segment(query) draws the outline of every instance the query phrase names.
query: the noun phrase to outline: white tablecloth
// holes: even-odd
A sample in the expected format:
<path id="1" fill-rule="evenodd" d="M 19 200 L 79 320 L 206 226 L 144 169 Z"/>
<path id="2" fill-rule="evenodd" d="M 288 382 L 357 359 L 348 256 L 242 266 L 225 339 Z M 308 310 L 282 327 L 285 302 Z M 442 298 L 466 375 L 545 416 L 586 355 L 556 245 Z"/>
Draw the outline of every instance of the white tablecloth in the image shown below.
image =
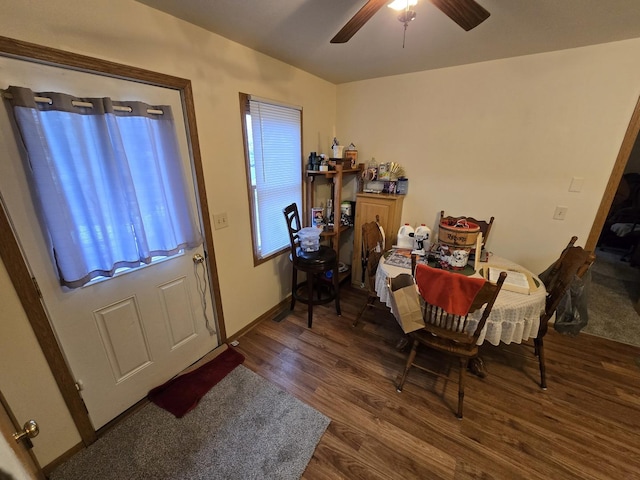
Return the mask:
<path id="1" fill-rule="evenodd" d="M 485 327 L 478 340 L 479 345 L 486 340 L 495 346 L 502 342 L 508 344 L 513 342 L 519 343 L 537 335 L 539 324 L 540 314 L 544 311 L 546 294 L 544 286 L 537 276 L 531 274 L 540 285 L 528 295 L 502 289 L 499 294 L 488 318 Z M 410 269 L 385 264 L 383 257 L 378 267 L 376 275 L 375 289 L 381 301 L 387 305 L 395 316 L 388 288 L 387 277 L 392 278 L 402 273 L 410 273 Z M 528 271 L 518 264 L 503 258 L 492 255 L 487 263 L 480 263 L 480 268 L 485 268 L 489 265 L 505 269 L 513 269 L 521 271 Z M 470 319 L 481 316 L 481 311 L 469 315 Z M 470 328 L 476 328 L 471 323 Z M 480 276 L 477 272 L 474 276 Z"/>

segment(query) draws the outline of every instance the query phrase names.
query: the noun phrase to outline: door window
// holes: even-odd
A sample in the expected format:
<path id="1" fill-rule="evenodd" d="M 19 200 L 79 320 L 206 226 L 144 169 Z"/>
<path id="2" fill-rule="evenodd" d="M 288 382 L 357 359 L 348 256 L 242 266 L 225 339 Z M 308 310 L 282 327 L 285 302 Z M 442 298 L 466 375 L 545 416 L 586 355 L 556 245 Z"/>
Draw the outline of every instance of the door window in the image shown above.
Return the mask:
<path id="1" fill-rule="evenodd" d="M 153 257 L 175 255 L 185 248 L 194 248 L 203 242 L 188 200 L 186 185 L 170 106 L 150 106 L 141 102 L 122 102 L 104 98 L 77 98 L 61 93 L 35 93 L 26 88 L 10 87 L 9 92 L 17 125 L 27 152 L 27 169 L 60 282 L 64 286 L 73 288 L 81 286 L 97 277 L 111 277 L 119 269 L 152 263 Z"/>

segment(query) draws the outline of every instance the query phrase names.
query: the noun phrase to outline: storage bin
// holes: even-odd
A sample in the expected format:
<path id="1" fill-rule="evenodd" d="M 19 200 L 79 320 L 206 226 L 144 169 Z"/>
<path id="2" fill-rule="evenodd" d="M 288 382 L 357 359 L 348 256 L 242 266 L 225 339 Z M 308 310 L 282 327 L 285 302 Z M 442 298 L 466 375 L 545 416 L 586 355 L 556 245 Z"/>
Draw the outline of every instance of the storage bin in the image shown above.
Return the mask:
<path id="1" fill-rule="evenodd" d="M 321 229 L 314 227 L 304 227 L 298 231 L 299 245 L 301 249 L 305 252 L 314 252 L 319 250 L 320 246 L 320 237 Z"/>

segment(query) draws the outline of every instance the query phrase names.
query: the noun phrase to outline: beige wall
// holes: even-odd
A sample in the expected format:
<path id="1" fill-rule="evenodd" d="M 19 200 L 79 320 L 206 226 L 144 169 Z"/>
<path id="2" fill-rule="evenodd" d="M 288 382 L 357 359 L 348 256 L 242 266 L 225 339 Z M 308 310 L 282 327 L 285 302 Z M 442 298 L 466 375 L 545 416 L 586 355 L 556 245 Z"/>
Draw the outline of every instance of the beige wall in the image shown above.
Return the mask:
<path id="1" fill-rule="evenodd" d="M 1 0 L 0 32 L 5 36 L 190 79 L 193 86 L 196 114 L 211 214 L 228 212 L 229 228 L 213 231 L 227 335 L 233 335 L 287 296 L 290 285 L 290 269 L 286 255 L 255 268 L 253 262 L 239 108 L 238 91 L 303 106 L 303 145 L 305 151 L 322 151 L 331 143 L 335 121 L 335 85 L 130 0 L 87 1 L 81 0 L 29 1 L 16 2 Z M 37 416 L 43 433 L 35 442 L 35 452 L 40 462 L 45 465 L 80 441 L 38 347 L 3 266 L 0 275 L 3 305 L 0 320 L 0 385 L 19 420 Z"/>
<path id="2" fill-rule="evenodd" d="M 83 0 L 20 1 L 1 0 L 0 32 L 6 36 L 187 78 L 192 81 L 208 197 L 211 213 L 228 212 L 230 228 L 213 231 L 227 333 L 235 333 L 287 296 L 290 272 L 285 257 L 253 268 L 238 103 L 239 91 L 304 106 L 304 151 L 326 151 L 335 131 L 343 144 L 356 143 L 362 160 L 375 156 L 378 161 L 401 161 L 410 176 L 410 192 L 405 202 L 404 221 L 434 223 L 438 211 L 497 217 L 489 248 L 537 270 L 548 263 L 573 233 L 585 240 L 640 90 L 639 40 L 420 73 L 336 86 L 130 0 Z M 0 271 L 1 304 L 0 329 L 0 385 L 19 420 L 38 416 L 43 432 L 35 442 L 38 459 L 45 465 L 80 441 L 60 397 L 3 267 Z M 572 175 L 586 178 L 582 194 L 567 191 Z M 560 223 L 551 219 L 555 205 L 569 206 L 567 220 Z"/>
<path id="3" fill-rule="evenodd" d="M 339 85 L 337 133 L 344 143 L 354 142 L 358 146 L 360 160 L 395 161 L 405 166 L 409 179 L 409 194 L 404 202 L 403 221 L 434 226 L 440 210 L 453 215 L 466 215 L 482 218 L 496 217 L 488 247 L 497 254 L 509 257 L 538 273 L 551 262 L 572 235 L 577 235 L 582 245 L 586 240 L 640 91 L 640 39 L 621 42 Z M 573 176 L 585 178 L 581 193 L 570 193 L 568 189 Z M 556 204 L 569 207 L 565 222 L 552 219 Z"/>

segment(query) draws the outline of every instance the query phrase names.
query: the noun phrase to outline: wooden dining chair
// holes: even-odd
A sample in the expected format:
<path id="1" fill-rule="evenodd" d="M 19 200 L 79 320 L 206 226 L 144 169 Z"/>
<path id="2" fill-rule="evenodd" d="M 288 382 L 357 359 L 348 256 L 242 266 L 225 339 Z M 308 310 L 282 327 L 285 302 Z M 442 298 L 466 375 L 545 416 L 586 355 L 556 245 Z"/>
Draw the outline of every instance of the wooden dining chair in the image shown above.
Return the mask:
<path id="1" fill-rule="evenodd" d="M 312 328 L 313 306 L 328 303 L 334 300 L 337 314 L 341 315 L 339 296 L 339 271 L 337 255 L 334 249 L 323 245 L 316 252 L 308 252 L 301 249 L 299 245 L 300 241 L 298 233 L 302 228 L 297 205 L 293 203 L 283 210 L 290 240 L 290 258 L 293 267 L 292 276 L 292 297 L 290 309 L 294 310 L 296 300 L 308 305 L 308 327 Z M 318 291 L 317 299 L 313 294 L 316 289 L 318 280 L 321 275 L 327 276 L 327 272 L 330 272 L 332 288 L 329 295 L 323 298 Z M 306 272 L 307 278 L 305 282 L 297 283 L 297 271 Z M 302 294 L 300 290 L 306 284 L 306 293 Z"/>
<path id="2" fill-rule="evenodd" d="M 443 270 L 438 270 L 423 264 L 417 264 L 415 276 L 418 287 L 425 304 L 423 315 L 425 327 L 410 334 L 412 345 L 405 367 L 397 387 L 398 392 L 402 391 L 408 372 L 412 366 L 439 376 L 444 376 L 416 362 L 417 348 L 422 345 L 443 354 L 459 358 L 458 405 L 456 415 L 460 420 L 463 416 L 463 403 L 465 392 L 465 377 L 469 362 L 479 354 L 477 342 L 506 277 L 506 273 L 502 271 L 496 285 L 485 280 Z M 475 312 L 483 308 L 482 314 L 475 327 L 476 321 L 468 318 L 469 313 Z"/>
<path id="3" fill-rule="evenodd" d="M 469 221 L 478 225 L 482 234 L 483 244 L 486 245 L 487 243 L 494 219 L 493 215 L 488 221 L 475 219 L 474 217 L 464 216 L 457 217 L 449 216 L 445 216 L 444 210 L 442 210 L 440 216 L 440 222 L 446 221 L 453 225 L 458 221 L 465 219 Z"/>
<path id="4" fill-rule="evenodd" d="M 377 215 L 375 220 L 362 225 L 362 237 L 361 256 L 363 276 L 363 282 L 367 289 L 367 297 L 366 301 L 359 311 L 352 325 L 354 328 L 367 308 L 373 307 L 377 299 L 377 294 L 375 288 L 375 278 L 379 262 L 385 250 L 384 234 L 379 223 L 379 218 Z"/>
<path id="5" fill-rule="evenodd" d="M 548 323 L 556 312 L 563 296 L 567 294 L 572 282 L 577 278 L 582 278 L 596 259 L 594 254 L 574 245 L 577 240 L 577 236 L 573 236 L 559 257 L 540 277 L 545 286 L 547 293 L 544 312 L 540 315 L 540 324 L 537 336 L 534 339 L 534 353 L 538 357 L 540 373 L 540 388 L 547 390 L 544 344 L 543 340 L 548 330 Z"/>

